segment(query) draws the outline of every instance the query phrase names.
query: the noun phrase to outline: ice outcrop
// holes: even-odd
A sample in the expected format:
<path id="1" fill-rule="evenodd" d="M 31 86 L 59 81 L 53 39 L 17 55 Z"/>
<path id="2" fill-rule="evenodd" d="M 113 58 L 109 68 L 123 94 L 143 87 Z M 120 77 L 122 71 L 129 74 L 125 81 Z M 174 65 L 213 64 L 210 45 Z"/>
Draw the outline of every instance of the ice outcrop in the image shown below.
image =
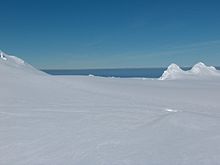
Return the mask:
<path id="1" fill-rule="evenodd" d="M 214 76 L 215 77 L 220 77 L 220 71 L 218 71 L 215 67 L 211 66 L 206 66 L 204 63 L 200 62 L 196 64 L 189 70 L 185 71 L 183 71 L 178 65 L 174 64 L 171 64 L 159 79 L 161 80 L 165 80 L 182 79 L 202 79 L 209 78 Z"/>
<path id="2" fill-rule="evenodd" d="M 9 74 L 14 74 L 18 75 L 24 73 L 26 73 L 22 75 L 29 74 L 46 74 L 36 69 L 29 64 L 25 62 L 21 59 L 15 56 L 8 55 L 2 51 L 0 49 L 0 74 L 6 74 L 11 75 Z"/>

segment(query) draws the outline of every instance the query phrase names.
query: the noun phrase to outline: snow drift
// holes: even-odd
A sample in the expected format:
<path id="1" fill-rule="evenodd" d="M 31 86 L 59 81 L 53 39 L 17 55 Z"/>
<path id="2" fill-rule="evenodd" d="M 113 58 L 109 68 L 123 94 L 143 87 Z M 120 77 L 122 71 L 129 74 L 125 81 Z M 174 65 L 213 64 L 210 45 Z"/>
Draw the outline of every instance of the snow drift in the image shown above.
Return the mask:
<path id="1" fill-rule="evenodd" d="M 200 62 L 193 66 L 191 70 L 186 71 L 182 70 L 179 66 L 175 64 L 171 64 L 159 79 L 162 80 L 167 80 L 184 79 L 210 79 L 220 77 L 220 71 L 218 71 L 215 67 L 211 66 L 206 66 L 204 63 Z"/>

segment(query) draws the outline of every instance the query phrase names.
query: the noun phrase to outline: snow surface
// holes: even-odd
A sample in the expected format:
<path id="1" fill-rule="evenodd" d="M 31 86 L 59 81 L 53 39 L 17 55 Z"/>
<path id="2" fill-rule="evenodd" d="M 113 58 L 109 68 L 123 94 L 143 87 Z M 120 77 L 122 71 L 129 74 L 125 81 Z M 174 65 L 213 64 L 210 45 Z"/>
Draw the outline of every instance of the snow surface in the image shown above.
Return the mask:
<path id="1" fill-rule="evenodd" d="M 220 71 L 216 70 L 216 68 L 212 66 L 206 66 L 204 63 L 200 62 L 196 64 L 192 67 L 192 69 L 187 71 L 183 71 L 179 66 L 175 64 L 171 64 L 159 79 L 162 80 L 167 80 L 184 79 L 207 79 L 220 78 Z"/>
<path id="2" fill-rule="evenodd" d="M 37 71 L 25 63 L 18 63 L 6 55 L 7 60 L 0 59 L 0 160 L 0 165 L 71 165 L 75 164 L 86 165 L 188 165 L 220 165 L 220 104 L 219 100 L 220 82 L 219 78 L 202 80 L 194 79 L 183 79 L 176 81 L 161 81 L 149 79 L 134 79 L 106 78 L 91 76 L 50 76 Z M 172 66 L 180 71 L 178 66 Z"/>

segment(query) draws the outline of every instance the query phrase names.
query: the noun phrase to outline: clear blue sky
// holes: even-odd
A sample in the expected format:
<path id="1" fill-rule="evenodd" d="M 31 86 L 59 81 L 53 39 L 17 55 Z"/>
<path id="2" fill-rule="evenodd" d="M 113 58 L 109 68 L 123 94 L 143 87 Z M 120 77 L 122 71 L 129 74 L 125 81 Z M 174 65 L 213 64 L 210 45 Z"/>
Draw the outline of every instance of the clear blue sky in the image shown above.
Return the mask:
<path id="1" fill-rule="evenodd" d="M 171 63 L 174 62 L 182 66 L 189 66 L 199 61 L 202 61 L 210 65 L 220 65 L 220 1 L 205 0 L 99 0 L 62 0 L 58 1 L 54 0 L 0 0 L 0 49 L 8 53 L 22 58 L 33 65 L 38 68 L 74 69 L 77 68 L 106 68 L 149 67 L 157 67 L 166 66 Z"/>

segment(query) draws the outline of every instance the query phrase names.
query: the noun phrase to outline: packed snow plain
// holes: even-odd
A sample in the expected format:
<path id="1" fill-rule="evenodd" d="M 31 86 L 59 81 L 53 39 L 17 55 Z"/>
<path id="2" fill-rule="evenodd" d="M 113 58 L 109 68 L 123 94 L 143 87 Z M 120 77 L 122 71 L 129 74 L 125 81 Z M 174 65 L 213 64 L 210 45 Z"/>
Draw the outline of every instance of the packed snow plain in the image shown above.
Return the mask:
<path id="1" fill-rule="evenodd" d="M 130 165 L 220 165 L 220 159 L 220 75 L 219 71 L 199 63 L 191 71 L 182 71 L 177 65 L 172 64 L 160 79 L 122 78 L 107 78 L 92 76 L 51 76 L 37 70 L 17 57 L 1 54 L 0 63 L 0 165 L 7 165 Z"/>

